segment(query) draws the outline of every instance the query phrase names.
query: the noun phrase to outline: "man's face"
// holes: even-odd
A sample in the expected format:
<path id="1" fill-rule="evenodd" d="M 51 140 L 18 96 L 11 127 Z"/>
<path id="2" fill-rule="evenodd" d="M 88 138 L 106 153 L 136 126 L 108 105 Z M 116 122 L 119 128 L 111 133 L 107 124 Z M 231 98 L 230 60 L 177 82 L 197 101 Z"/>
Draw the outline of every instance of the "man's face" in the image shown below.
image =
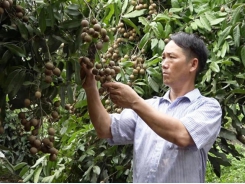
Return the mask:
<path id="1" fill-rule="evenodd" d="M 190 78 L 191 72 L 189 71 L 193 70 L 192 65 L 192 63 L 188 61 L 183 49 L 176 44 L 172 39 L 165 47 L 165 48 L 162 55 L 162 66 L 163 80 L 164 84 L 172 88 L 178 88 L 182 86 L 186 82 L 192 80 L 191 76 Z"/>

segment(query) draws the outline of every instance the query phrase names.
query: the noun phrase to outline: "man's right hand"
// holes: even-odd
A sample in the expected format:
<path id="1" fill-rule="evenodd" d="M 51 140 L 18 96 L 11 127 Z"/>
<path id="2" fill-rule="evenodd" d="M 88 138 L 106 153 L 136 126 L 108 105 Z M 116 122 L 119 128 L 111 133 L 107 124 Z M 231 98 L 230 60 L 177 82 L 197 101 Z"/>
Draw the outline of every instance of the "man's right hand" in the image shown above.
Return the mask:
<path id="1" fill-rule="evenodd" d="M 85 90 L 85 91 L 90 89 L 92 88 L 96 88 L 97 90 L 96 86 L 96 82 L 95 77 L 92 73 L 92 69 L 88 69 L 86 66 L 86 64 L 82 63 L 79 65 L 81 66 L 80 73 L 80 77 L 82 82 L 82 86 Z"/>

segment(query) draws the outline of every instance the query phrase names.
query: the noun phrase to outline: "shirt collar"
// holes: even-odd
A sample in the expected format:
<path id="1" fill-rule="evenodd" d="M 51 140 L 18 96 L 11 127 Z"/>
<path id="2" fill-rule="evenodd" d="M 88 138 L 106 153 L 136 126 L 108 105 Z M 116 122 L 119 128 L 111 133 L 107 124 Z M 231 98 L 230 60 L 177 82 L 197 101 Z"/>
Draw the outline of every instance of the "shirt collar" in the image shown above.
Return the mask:
<path id="1" fill-rule="evenodd" d="M 200 89 L 195 88 L 195 89 L 187 93 L 183 96 L 181 97 L 179 97 L 176 99 L 180 98 L 184 98 L 182 97 L 189 99 L 190 101 L 191 102 L 195 100 L 200 96 L 201 96 L 201 94 L 199 90 Z M 168 101 L 171 102 L 170 97 L 169 99 L 170 90 L 168 90 L 162 98 L 163 99 Z"/>

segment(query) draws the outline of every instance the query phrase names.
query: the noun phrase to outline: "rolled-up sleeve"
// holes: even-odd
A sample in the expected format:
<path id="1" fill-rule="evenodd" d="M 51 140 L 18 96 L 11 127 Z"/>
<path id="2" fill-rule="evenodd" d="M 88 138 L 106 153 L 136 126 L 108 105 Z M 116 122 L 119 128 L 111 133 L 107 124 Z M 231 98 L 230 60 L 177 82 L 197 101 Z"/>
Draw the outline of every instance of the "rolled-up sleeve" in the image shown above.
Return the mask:
<path id="1" fill-rule="evenodd" d="M 138 116 L 133 110 L 129 109 L 124 109 L 121 114 L 117 114 L 115 113 L 110 115 L 111 119 L 111 127 L 112 137 L 111 139 L 107 139 L 107 142 L 111 145 L 129 144 L 133 144 L 134 139 L 134 135 L 136 124 L 136 123 Z"/>
<path id="2" fill-rule="evenodd" d="M 220 131 L 221 125 L 222 110 L 219 104 L 216 99 L 210 98 L 206 98 L 206 101 L 202 101 L 199 105 L 199 107 L 194 110 L 193 111 L 182 118 L 180 120 L 184 125 L 191 136 L 196 145 L 197 149 L 200 149 L 208 146 L 210 148 L 213 144 L 217 137 Z"/>

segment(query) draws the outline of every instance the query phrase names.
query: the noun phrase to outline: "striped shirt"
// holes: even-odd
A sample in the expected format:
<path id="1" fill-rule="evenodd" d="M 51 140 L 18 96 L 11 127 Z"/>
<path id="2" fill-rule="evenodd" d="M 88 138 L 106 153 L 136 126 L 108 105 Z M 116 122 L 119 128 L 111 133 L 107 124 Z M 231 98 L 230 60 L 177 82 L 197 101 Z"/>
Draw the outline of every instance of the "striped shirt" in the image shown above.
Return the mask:
<path id="1" fill-rule="evenodd" d="M 108 139 L 109 144 L 113 145 L 128 144 L 134 144 L 133 153 L 133 182 L 137 182 L 144 183 L 148 182 L 152 183 L 161 182 L 180 182 L 184 183 L 195 182 L 205 182 L 205 176 L 207 157 L 208 152 L 216 139 L 219 133 L 221 125 L 221 117 L 222 113 L 220 105 L 215 99 L 202 96 L 197 88 L 181 97 L 177 98 L 175 101 L 171 102 L 169 98 L 169 91 L 162 97 L 155 97 L 145 101 L 154 108 L 163 113 L 179 119 L 186 128 L 194 141 L 196 145 L 187 147 L 179 147 L 157 135 L 132 109 L 124 109 L 121 114 L 111 114 L 111 129 L 113 137 L 112 139 Z"/>

